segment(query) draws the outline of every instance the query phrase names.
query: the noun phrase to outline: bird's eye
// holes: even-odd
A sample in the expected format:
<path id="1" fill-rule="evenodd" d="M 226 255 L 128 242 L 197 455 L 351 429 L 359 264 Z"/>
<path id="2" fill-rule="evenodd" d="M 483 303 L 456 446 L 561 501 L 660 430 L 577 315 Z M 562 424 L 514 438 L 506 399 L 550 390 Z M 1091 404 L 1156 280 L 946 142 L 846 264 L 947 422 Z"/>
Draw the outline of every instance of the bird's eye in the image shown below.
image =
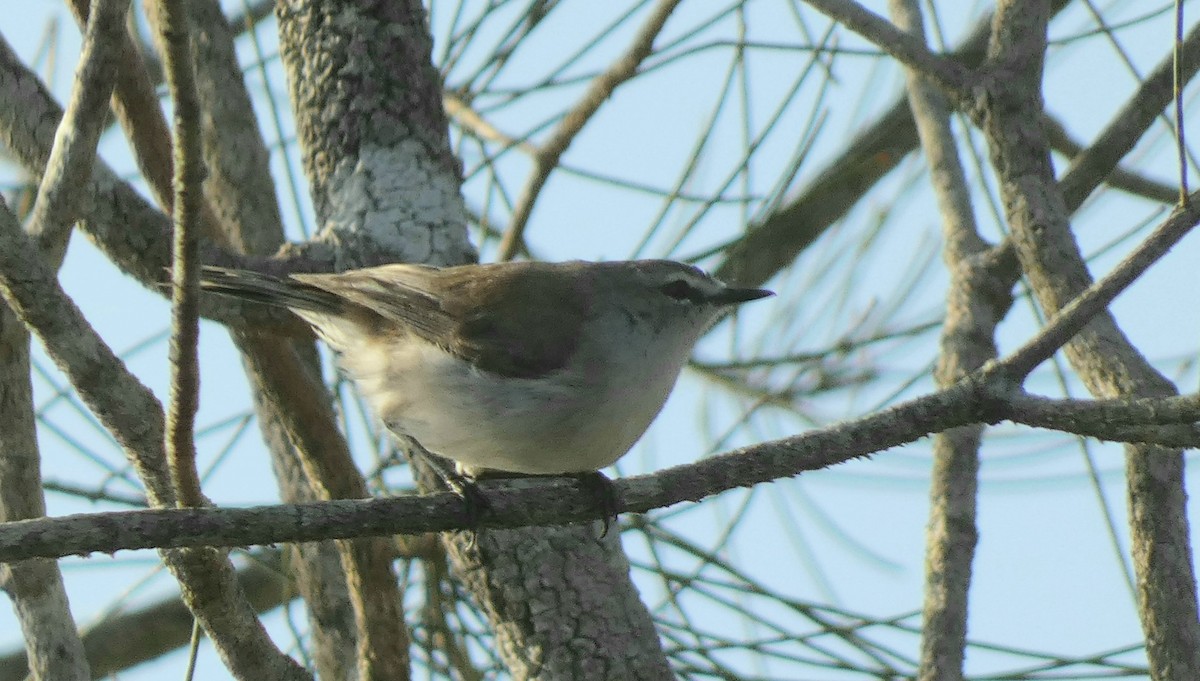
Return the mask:
<path id="1" fill-rule="evenodd" d="M 687 281 L 680 279 L 675 279 L 661 286 L 660 289 L 664 294 L 676 300 L 689 300 L 697 298 L 698 293 Z"/>

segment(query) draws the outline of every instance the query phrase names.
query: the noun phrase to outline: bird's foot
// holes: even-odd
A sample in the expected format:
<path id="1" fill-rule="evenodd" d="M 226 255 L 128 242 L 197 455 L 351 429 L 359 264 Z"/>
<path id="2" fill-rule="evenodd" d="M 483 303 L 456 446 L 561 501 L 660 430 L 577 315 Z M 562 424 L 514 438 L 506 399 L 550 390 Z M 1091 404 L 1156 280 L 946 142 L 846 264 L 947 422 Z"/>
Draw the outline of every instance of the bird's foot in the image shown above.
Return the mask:
<path id="1" fill-rule="evenodd" d="M 462 499 L 467 520 L 467 529 L 476 532 L 480 529 L 482 519 L 491 506 L 486 496 L 480 488 L 476 481 L 458 472 L 449 461 L 431 453 L 423 448 L 417 448 L 423 459 L 441 480 L 444 486 Z"/>
<path id="2" fill-rule="evenodd" d="M 603 525 L 599 538 L 603 538 L 607 535 L 611 525 L 616 519 L 620 506 L 620 500 L 615 486 L 612 480 L 599 471 L 591 471 L 579 473 L 573 475 L 594 507 L 600 508 L 603 513 L 602 519 Z"/>

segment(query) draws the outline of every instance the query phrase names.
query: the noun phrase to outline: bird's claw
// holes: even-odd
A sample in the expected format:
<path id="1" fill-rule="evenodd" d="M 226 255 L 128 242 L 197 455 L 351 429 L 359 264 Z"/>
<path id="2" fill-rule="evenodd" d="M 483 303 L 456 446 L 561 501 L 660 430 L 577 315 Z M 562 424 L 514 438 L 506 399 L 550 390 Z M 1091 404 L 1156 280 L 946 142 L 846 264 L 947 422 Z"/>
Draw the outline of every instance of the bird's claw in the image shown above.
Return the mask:
<path id="1" fill-rule="evenodd" d="M 600 508 L 603 514 L 602 518 L 603 526 L 599 538 L 606 537 L 613 521 L 615 521 L 620 508 L 620 502 L 614 482 L 599 471 L 590 471 L 577 474 L 574 476 L 585 494 L 589 499 L 594 507 Z"/>

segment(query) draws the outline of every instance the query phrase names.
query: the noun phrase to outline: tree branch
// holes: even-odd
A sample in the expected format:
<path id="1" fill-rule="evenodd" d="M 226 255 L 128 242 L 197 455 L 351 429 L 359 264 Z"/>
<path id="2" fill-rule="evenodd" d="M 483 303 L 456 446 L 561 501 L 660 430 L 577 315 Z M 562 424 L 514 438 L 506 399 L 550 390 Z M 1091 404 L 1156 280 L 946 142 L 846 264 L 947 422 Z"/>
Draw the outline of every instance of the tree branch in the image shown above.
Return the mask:
<path id="1" fill-rule="evenodd" d="M 1005 370 L 1013 371 L 1013 377 L 1022 379 L 1071 339 L 1095 317 L 1105 311 L 1110 303 L 1161 258 L 1200 222 L 1200 208 L 1195 207 L 1198 196 L 1194 196 L 1187 204 L 1180 206 L 1106 276 L 1094 283 L 1054 313 L 1037 335 L 1004 360 Z"/>
<path id="2" fill-rule="evenodd" d="M 1029 419 L 1033 425 L 1044 425 L 1044 414 L 1066 403 L 1072 416 L 1064 421 L 1081 425 L 1082 429 L 1100 431 L 1106 418 L 1122 430 L 1126 424 L 1185 423 L 1200 421 L 1200 396 L 1096 401 L 1058 401 L 1026 397 L 1001 375 L 984 372 L 971 375 L 948 388 L 855 420 L 777 440 L 742 448 L 696 462 L 614 481 L 620 501 L 618 511 L 640 513 L 688 501 L 696 501 L 738 487 L 747 487 L 824 468 L 912 442 L 930 434 L 977 423 Z M 227 547 L 447 531 L 475 527 L 459 495 L 443 492 L 376 499 L 339 500 L 242 508 L 156 509 L 66 516 L 0 524 L 0 562 L 145 548 L 214 546 Z M 599 519 L 603 513 L 577 481 L 567 478 L 521 478 L 479 482 L 489 502 L 478 520 L 478 528 L 508 528 L 567 524 Z M 1193 427 L 1196 445 L 1200 445 L 1200 431 Z"/>
<path id="3" fill-rule="evenodd" d="M 113 676 L 138 664 L 158 658 L 187 644 L 191 635 L 194 618 L 177 593 L 143 606 L 115 614 L 89 626 L 83 638 L 87 664 L 91 671 L 84 679 L 95 679 Z M 279 551 L 261 551 L 252 555 L 246 565 L 238 568 L 237 579 L 254 610 L 263 614 L 297 597 L 283 572 L 285 565 Z M 13 681 L 26 678 L 27 660 L 22 650 L 0 654 L 0 679 Z M 44 677 L 55 680 L 63 677 Z"/>
<path id="4" fill-rule="evenodd" d="M 8 207 L 0 207 L 0 291 L 21 320 L 40 337 L 47 351 L 89 407 L 122 446 L 147 489 L 149 502 L 159 507 L 174 505 L 175 498 L 162 449 L 164 432 L 162 408 L 152 393 L 133 376 L 89 325 L 41 259 L 32 243 L 21 231 Z M 218 646 L 227 664 L 248 678 L 278 678 L 301 679 L 310 678 L 293 660 L 277 652 L 232 578 L 232 568 L 223 554 L 209 550 L 163 552 L 165 562 L 179 580 L 190 608 L 200 616 L 207 631 L 219 633 L 225 646 Z"/>
<path id="5" fill-rule="evenodd" d="M 966 174 L 959 158 L 946 98 L 922 72 L 908 67 L 906 81 L 909 100 L 942 218 L 943 256 L 950 273 L 945 317 L 935 378 L 939 386 L 949 386 L 996 357 L 995 328 L 1011 306 L 1014 278 L 999 276 L 996 261 L 983 257 L 990 247 L 979 234 L 973 214 Z M 921 650 L 919 678 L 929 681 L 962 678 L 965 653 L 969 590 L 978 532 L 976 521 L 979 457 L 983 426 L 977 423 L 941 432 L 934 437 L 930 519 L 927 528 Z M 922 43 L 926 42 L 919 5 L 913 0 L 890 0 L 889 9 L 898 27 Z"/>
<path id="6" fill-rule="evenodd" d="M 197 230 L 203 198 L 200 187 L 205 173 L 201 156 L 200 102 L 197 96 L 189 46 L 190 39 L 185 3 L 161 2 L 159 29 L 163 40 L 167 82 L 174 104 L 175 131 L 174 142 L 174 193 L 171 303 L 172 307 L 169 356 L 170 372 L 170 399 L 166 416 L 164 446 L 177 503 L 187 508 L 206 505 L 197 469 L 194 436 L 194 420 L 198 406 L 199 376 L 197 349 L 199 334 L 198 322 L 199 266 L 196 261 L 199 241 Z"/>
<path id="7" fill-rule="evenodd" d="M 1074 211 L 1081 205 L 1098 185 L 1112 175 L 1120 162 L 1144 136 L 1147 129 L 1162 113 L 1174 94 L 1173 84 L 1175 64 L 1172 56 L 1168 56 L 1142 81 L 1136 92 L 1127 99 L 1126 103 L 1113 117 L 1108 125 L 1084 151 L 1073 158 L 1070 165 L 1059 181 L 1059 188 L 1069 210 Z M 1180 76 L 1183 81 L 1190 81 L 1200 69 L 1200 25 L 1190 31 L 1183 43 L 1179 64 Z"/>

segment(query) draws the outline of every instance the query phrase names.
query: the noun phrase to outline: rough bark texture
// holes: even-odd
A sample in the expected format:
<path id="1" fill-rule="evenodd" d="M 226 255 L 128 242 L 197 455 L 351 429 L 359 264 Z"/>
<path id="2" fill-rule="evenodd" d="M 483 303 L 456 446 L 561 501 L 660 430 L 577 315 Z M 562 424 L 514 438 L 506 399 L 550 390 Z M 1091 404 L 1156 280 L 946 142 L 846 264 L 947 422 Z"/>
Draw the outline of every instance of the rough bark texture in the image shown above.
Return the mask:
<path id="1" fill-rule="evenodd" d="M 0 522 L 44 516 L 45 510 L 41 489 L 41 470 L 35 428 L 29 360 L 29 336 L 24 327 L 7 306 L 0 306 L 0 403 Z M 90 674 L 83 648 L 70 613 L 63 581 L 56 560 L 37 559 L 0 565 L 0 589 L 6 592 L 17 612 L 25 642 L 30 673 L 34 679 L 88 679 Z"/>
<path id="2" fill-rule="evenodd" d="M 629 579 L 629 567 L 615 530 L 597 540 L 599 522 L 561 527 L 540 527 L 453 533 L 449 551 L 457 573 L 483 607 L 496 632 L 499 651 L 514 678 L 531 680 L 592 679 L 660 680 L 674 678 L 661 651 L 655 626 Z"/>
<path id="3" fill-rule="evenodd" d="M 944 96 L 915 70 L 908 70 L 908 97 L 941 213 L 944 260 L 951 275 L 939 356 L 934 375 L 939 387 L 948 387 L 996 357 L 995 328 L 1010 306 L 1013 278 L 997 278 L 995 263 L 984 256 L 989 246 L 978 233 L 971 205 L 969 185 L 959 157 L 950 121 L 950 109 Z M 963 678 L 972 565 L 978 538 L 976 514 L 980 444 L 984 426 L 973 425 L 942 432 L 934 437 L 930 498 L 930 517 L 927 529 L 921 651 L 919 674 L 920 681 L 957 681 Z M 915 0 L 891 0 L 888 6 L 898 27 L 925 41 L 920 9 Z"/>
<path id="4" fill-rule="evenodd" d="M 416 2 L 321 2 L 298 0 L 277 5 L 282 54 L 295 110 L 301 153 L 321 231 L 318 238 L 334 249 L 341 269 L 379 261 L 422 262 L 432 264 L 460 264 L 476 259 L 465 232 L 466 215 L 461 196 L 459 164 L 450 152 L 447 123 L 441 100 L 441 78 L 430 61 L 431 42 L 421 4 Z"/>

